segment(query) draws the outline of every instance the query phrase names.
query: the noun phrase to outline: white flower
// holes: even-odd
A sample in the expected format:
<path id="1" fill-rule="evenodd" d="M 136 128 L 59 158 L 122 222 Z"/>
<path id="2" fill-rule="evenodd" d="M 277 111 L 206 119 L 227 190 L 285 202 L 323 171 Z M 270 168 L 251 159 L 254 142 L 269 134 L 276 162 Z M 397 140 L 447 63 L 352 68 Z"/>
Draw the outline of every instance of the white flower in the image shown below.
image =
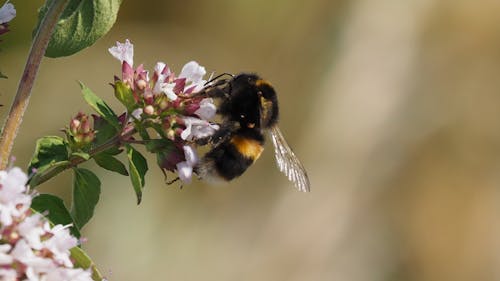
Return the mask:
<path id="1" fill-rule="evenodd" d="M 205 68 L 194 61 L 190 61 L 184 65 L 179 76 L 179 78 L 186 78 L 186 83 L 193 83 L 190 85 L 195 85 L 196 87 L 193 91 L 197 91 L 201 89 L 204 85 L 206 81 L 202 79 L 206 72 Z"/>
<path id="2" fill-rule="evenodd" d="M 46 231 L 42 228 L 43 224 L 41 214 L 36 213 L 24 219 L 18 226 L 18 230 L 19 234 L 23 237 L 32 248 L 39 251 L 42 247 L 42 243 L 40 238 Z"/>
<path id="3" fill-rule="evenodd" d="M 162 82 L 165 78 L 166 77 L 170 75 L 170 71 L 167 67 L 167 70 L 165 74 L 162 74 L 165 69 L 166 65 L 164 62 L 157 62 L 154 68 L 155 72 L 158 76 L 159 77 L 163 76 L 163 79 L 158 79 L 159 81 L 161 80 Z"/>
<path id="4" fill-rule="evenodd" d="M 0 24 L 7 23 L 5 22 L 10 22 L 16 15 L 16 11 L 13 4 L 7 2 L 0 8 Z"/>
<path id="5" fill-rule="evenodd" d="M 213 118 L 215 116 L 216 112 L 216 107 L 213 102 L 213 98 L 204 98 L 200 103 L 200 108 L 195 111 L 194 113 L 204 120 L 209 120 Z"/>
<path id="6" fill-rule="evenodd" d="M 70 258 L 70 249 L 78 245 L 78 240 L 70 234 L 68 226 L 58 225 L 51 227 L 49 222 L 40 214 L 31 212 L 29 208 L 31 203 L 31 196 L 26 194 L 27 190 L 26 183 L 28 178 L 20 168 L 13 168 L 0 172 L 0 280 L 11 280 L 64 281 L 68 280 L 81 281 L 92 281 L 91 270 L 86 270 L 75 268 Z M 11 236 L 11 234 L 18 234 L 18 236 Z"/>
<path id="7" fill-rule="evenodd" d="M 25 194 L 26 188 L 27 177 L 20 168 L 15 167 L 7 171 L 0 171 L 0 223 L 6 226 L 12 224 L 14 218 L 18 217 L 28 209 L 31 203 L 31 196 Z"/>
<path id="8" fill-rule="evenodd" d="M 27 266 L 26 272 L 27 276 L 35 280 L 32 276 L 47 272 L 55 268 L 55 264 L 51 259 L 47 258 L 43 258 L 35 255 L 32 249 L 24 239 L 20 239 L 16 244 L 14 248 L 11 253 L 13 258 Z"/>
<path id="9" fill-rule="evenodd" d="M 78 245 L 78 240 L 70 234 L 69 229 L 70 225 L 65 226 L 59 225 L 55 225 L 50 232 L 54 235 L 44 242 L 44 246 L 51 251 L 54 255 L 54 259 L 68 267 L 72 267 L 72 263 L 70 259 L 70 254 L 69 250 L 74 247 Z"/>
<path id="10" fill-rule="evenodd" d="M 5 281 L 17 281 L 17 274 L 16 270 L 12 269 L 8 269 L 2 268 L 0 270 L 0 280 Z"/>
<path id="11" fill-rule="evenodd" d="M 64 281 L 62 280 L 81 281 L 91 281 L 93 280 L 91 276 L 92 274 L 90 270 L 86 270 L 79 268 L 72 269 L 62 268 L 57 268 L 57 269 L 47 273 L 47 275 L 43 276 L 46 278 L 42 280 L 59 280 Z"/>
<path id="12" fill-rule="evenodd" d="M 125 43 L 116 42 L 116 46 L 109 48 L 108 50 L 112 56 L 119 60 L 123 63 L 124 60 L 129 66 L 133 66 L 134 45 L 130 43 L 130 42 L 127 38 L 125 42 Z"/>
<path id="13" fill-rule="evenodd" d="M 0 247 L 0 265 L 7 265 L 12 263 L 13 261 L 13 259 L 11 255 L 7 253 L 11 250 L 12 247 L 10 245 L 6 244 L 1 244 Z M 2 276 L 1 274 L 0 272 L 0 276 Z M 4 280 L 2 279 L 0 278 L 0 280 Z"/>
<path id="14" fill-rule="evenodd" d="M 176 164 L 177 169 L 179 177 L 182 181 L 186 183 L 190 183 L 193 171 L 193 167 L 200 161 L 196 152 L 191 146 L 185 145 L 183 148 L 186 161 L 183 161 Z"/>
<path id="15" fill-rule="evenodd" d="M 136 120 L 141 120 L 141 116 L 143 112 L 143 109 L 142 108 L 138 108 L 134 110 L 131 114 Z"/>
<path id="16" fill-rule="evenodd" d="M 219 126 L 215 124 L 212 124 L 208 121 L 192 117 L 187 117 L 183 118 L 184 124 L 185 122 L 186 129 L 182 131 L 181 135 L 181 139 L 191 141 L 195 139 L 200 139 L 208 137 L 214 134 L 217 129 L 218 131 Z"/>
<path id="17" fill-rule="evenodd" d="M 177 95 L 174 93 L 175 83 L 166 83 L 160 82 L 158 81 L 155 85 L 153 89 L 153 93 L 157 94 L 160 93 L 164 93 L 168 98 L 168 99 L 173 101 L 177 99 Z"/>
<path id="18" fill-rule="evenodd" d="M 154 68 L 154 70 L 158 78 L 153 88 L 153 92 L 154 94 L 158 94 L 163 93 L 167 95 L 168 99 L 173 101 L 177 99 L 177 95 L 174 93 L 175 83 L 169 83 L 168 81 L 164 81 L 171 75 L 170 71 L 165 63 L 161 62 L 157 62 Z"/>

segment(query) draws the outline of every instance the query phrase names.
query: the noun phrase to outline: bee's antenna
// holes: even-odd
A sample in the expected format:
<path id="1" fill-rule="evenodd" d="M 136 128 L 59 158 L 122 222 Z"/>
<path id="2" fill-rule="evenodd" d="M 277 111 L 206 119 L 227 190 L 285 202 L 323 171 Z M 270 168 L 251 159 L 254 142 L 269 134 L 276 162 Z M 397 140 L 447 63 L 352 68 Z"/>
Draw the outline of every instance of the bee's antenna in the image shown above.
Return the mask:
<path id="1" fill-rule="evenodd" d="M 205 86 L 220 78 L 221 77 L 228 75 L 229 76 L 234 77 L 234 75 L 229 73 L 224 73 L 220 74 L 208 80 L 204 85 Z"/>

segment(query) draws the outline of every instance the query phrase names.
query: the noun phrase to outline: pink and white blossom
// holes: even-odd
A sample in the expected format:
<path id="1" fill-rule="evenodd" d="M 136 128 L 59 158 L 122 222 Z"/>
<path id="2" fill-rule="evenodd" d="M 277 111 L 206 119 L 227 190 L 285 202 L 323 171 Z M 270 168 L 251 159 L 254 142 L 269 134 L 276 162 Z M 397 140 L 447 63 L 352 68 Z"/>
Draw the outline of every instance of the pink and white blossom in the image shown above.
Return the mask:
<path id="1" fill-rule="evenodd" d="M 109 48 L 108 50 L 112 56 L 121 61 L 122 64 L 125 61 L 128 65 L 132 67 L 133 65 L 134 46 L 130 42 L 127 38 L 125 42 L 125 43 L 116 42 L 116 46 Z"/>
<path id="2" fill-rule="evenodd" d="M 182 130 L 181 137 L 183 140 L 192 141 L 192 140 L 201 139 L 209 137 L 215 133 L 219 128 L 218 124 L 213 124 L 205 120 L 200 119 L 193 117 L 184 117 L 183 120 L 187 129 Z"/>
<path id="3" fill-rule="evenodd" d="M 2 7 L 0 9 L 0 24 L 2 24 L 10 22 L 16 15 L 16 11 L 13 4 L 12 4 L 7 1 L 6 1 Z"/>
<path id="4" fill-rule="evenodd" d="M 196 152 L 192 146 L 187 145 L 183 146 L 183 147 L 185 158 L 186 160 L 178 163 L 176 166 L 178 171 L 179 178 L 185 183 L 190 183 L 191 181 L 194 166 L 199 162 L 199 158 Z"/>
<path id="5" fill-rule="evenodd" d="M 69 226 L 56 225 L 52 227 L 42 215 L 32 212 L 30 208 L 32 197 L 26 184 L 28 178 L 21 169 L 15 167 L 7 170 L 0 171 L 0 235 L 0 280 L 50 280 L 59 281 L 68 280 L 91 281 L 91 269 L 75 268 L 70 256 L 70 249 L 78 245 L 78 240 L 69 233 Z"/>
<path id="6" fill-rule="evenodd" d="M 199 104 L 200 107 L 193 113 L 205 120 L 211 120 L 216 115 L 217 109 L 214 103 L 212 98 L 203 98 Z"/>

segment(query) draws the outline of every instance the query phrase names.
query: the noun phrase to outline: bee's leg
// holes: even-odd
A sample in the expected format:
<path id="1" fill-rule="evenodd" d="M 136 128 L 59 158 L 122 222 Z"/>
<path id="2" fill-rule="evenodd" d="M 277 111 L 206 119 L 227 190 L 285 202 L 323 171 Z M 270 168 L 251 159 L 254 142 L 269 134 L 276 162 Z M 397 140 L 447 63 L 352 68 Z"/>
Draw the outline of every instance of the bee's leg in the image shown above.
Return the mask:
<path id="1" fill-rule="evenodd" d="M 230 83 L 228 83 L 228 80 L 222 79 L 224 80 L 219 80 L 205 87 L 199 91 L 193 94 L 192 97 L 198 97 L 205 96 L 203 97 L 222 98 L 228 98 L 230 93 L 231 87 Z"/>
<path id="2" fill-rule="evenodd" d="M 235 129 L 234 128 L 234 124 L 230 123 L 223 123 L 219 129 L 211 136 L 204 138 L 198 139 L 194 142 L 200 146 L 209 144 L 213 146 L 217 146 L 218 145 L 227 139 L 230 138 L 231 134 Z"/>
<path id="3" fill-rule="evenodd" d="M 170 185 L 180 180 L 180 179 L 181 178 L 177 177 L 176 178 L 170 181 L 166 181 L 166 184 L 169 185 Z"/>
<path id="4" fill-rule="evenodd" d="M 193 97 L 199 97 L 204 96 L 202 97 L 220 98 L 224 98 L 228 96 L 228 94 L 222 89 L 218 87 L 210 87 L 200 90 L 200 91 L 193 94 Z"/>
<path id="5" fill-rule="evenodd" d="M 200 146 L 202 146 L 206 145 L 210 143 L 212 139 L 212 136 L 207 137 L 198 139 L 195 140 L 195 143 Z"/>

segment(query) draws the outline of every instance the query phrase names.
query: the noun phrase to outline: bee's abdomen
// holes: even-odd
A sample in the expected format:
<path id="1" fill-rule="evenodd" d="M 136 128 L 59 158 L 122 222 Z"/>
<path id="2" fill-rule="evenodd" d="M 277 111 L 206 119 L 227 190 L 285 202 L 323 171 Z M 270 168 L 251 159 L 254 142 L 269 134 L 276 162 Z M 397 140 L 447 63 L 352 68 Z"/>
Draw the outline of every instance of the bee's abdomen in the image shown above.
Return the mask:
<path id="1" fill-rule="evenodd" d="M 243 174 L 254 161 L 259 158 L 260 155 L 263 150 L 263 138 L 259 131 L 249 133 L 247 132 L 233 135 L 228 139 L 215 147 L 204 156 L 201 165 L 196 171 L 203 177 L 219 177 L 228 181 L 233 179 Z"/>
<path id="2" fill-rule="evenodd" d="M 238 153 L 242 155 L 244 158 L 253 160 L 254 161 L 259 158 L 263 150 L 262 142 L 258 140 L 246 137 L 236 135 L 231 138 L 230 143 Z"/>

